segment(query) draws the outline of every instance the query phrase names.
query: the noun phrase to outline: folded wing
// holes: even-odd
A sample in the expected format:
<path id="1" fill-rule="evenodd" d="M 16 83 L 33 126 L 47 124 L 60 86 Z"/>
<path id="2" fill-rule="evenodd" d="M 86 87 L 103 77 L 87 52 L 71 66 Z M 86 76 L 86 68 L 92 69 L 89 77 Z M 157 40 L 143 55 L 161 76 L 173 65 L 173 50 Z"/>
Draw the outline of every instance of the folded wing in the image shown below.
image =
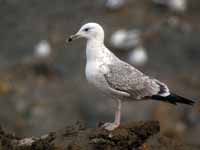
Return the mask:
<path id="1" fill-rule="evenodd" d="M 130 94 L 130 97 L 134 99 L 141 99 L 153 96 L 154 95 L 160 95 L 165 94 L 166 96 L 169 92 L 169 91 L 166 85 L 158 81 L 159 80 L 152 79 L 145 75 L 141 72 L 125 62 L 120 61 L 114 64 L 108 65 L 108 70 L 110 71 L 104 75 L 107 82 L 110 86 L 112 88 L 116 90 L 125 92 Z"/>

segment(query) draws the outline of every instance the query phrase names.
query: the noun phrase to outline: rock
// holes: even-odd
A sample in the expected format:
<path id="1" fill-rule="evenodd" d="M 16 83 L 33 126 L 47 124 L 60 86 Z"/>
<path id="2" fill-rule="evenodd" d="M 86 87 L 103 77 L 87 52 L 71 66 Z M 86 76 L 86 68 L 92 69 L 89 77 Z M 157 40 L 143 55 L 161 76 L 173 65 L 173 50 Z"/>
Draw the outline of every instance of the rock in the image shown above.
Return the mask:
<path id="1" fill-rule="evenodd" d="M 124 125 L 115 130 L 111 132 L 105 130 L 101 128 L 93 129 L 87 128 L 80 123 L 78 123 L 72 126 L 69 126 L 62 130 L 43 136 L 39 138 L 34 137 L 28 138 L 20 138 L 13 135 L 7 133 L 1 129 L 0 136 L 1 146 L 0 150 L 4 149 L 8 150 L 16 148 L 18 150 L 26 149 L 27 150 L 41 150 L 67 149 L 74 150 L 78 149 L 89 150 L 101 149 L 105 150 L 112 149 L 129 149 L 136 148 L 142 145 L 149 137 L 158 133 L 160 129 L 158 121 L 148 121 L 150 122 L 145 122 L 131 123 Z"/>
<path id="2" fill-rule="evenodd" d="M 121 126 L 115 130 L 110 132 L 105 130 L 101 128 L 92 129 L 90 128 L 86 128 L 82 123 L 78 122 L 75 125 L 66 127 L 65 129 L 50 133 L 39 138 L 34 137 L 26 138 L 22 138 L 12 135 L 14 134 L 9 134 L 0 128 L 0 142 L 1 140 L 0 150 L 44 150 L 88 150 L 130 150 L 138 149 L 143 150 L 155 150 L 160 149 L 169 150 L 186 149 L 181 143 L 176 141 L 176 140 L 161 136 L 159 133 L 160 129 L 159 123 L 156 121 L 149 121 L 147 122 L 138 122 L 126 124 Z"/>

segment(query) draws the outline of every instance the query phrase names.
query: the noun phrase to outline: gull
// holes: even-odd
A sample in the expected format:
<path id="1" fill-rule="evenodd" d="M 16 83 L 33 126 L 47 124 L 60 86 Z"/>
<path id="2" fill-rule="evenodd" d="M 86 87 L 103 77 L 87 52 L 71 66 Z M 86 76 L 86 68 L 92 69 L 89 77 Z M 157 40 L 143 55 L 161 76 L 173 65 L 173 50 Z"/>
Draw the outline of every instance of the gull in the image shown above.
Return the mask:
<path id="1" fill-rule="evenodd" d="M 127 0 L 107 0 L 105 4 L 106 7 L 111 10 L 118 10 L 124 6 L 126 1 Z"/>
<path id="2" fill-rule="evenodd" d="M 137 46 L 129 53 L 128 58 L 129 62 L 134 65 L 137 66 L 142 66 L 146 64 L 148 60 L 148 55 L 146 50 L 143 46 L 139 45 L 140 46 Z"/>
<path id="3" fill-rule="evenodd" d="M 154 3 L 159 5 L 164 6 L 175 12 L 182 13 L 186 11 L 187 9 L 187 0 L 152 0 Z"/>
<path id="4" fill-rule="evenodd" d="M 43 40 L 41 41 L 36 45 L 34 50 L 34 54 L 36 58 L 46 58 L 50 56 L 51 54 L 51 47 L 48 41 L 47 40 Z"/>
<path id="5" fill-rule="evenodd" d="M 105 129 L 111 131 L 115 129 L 120 126 L 121 111 L 122 101 L 138 101 L 151 99 L 161 101 L 168 102 L 174 104 L 180 103 L 184 104 L 193 105 L 194 103 L 193 101 L 175 94 L 170 91 L 167 85 L 163 83 L 156 79 L 150 77 L 144 74 L 129 64 L 121 60 L 104 45 L 104 30 L 99 24 L 95 23 L 88 23 L 83 25 L 77 33 L 69 37 L 70 38 L 66 41 L 69 42 L 82 37 L 87 39 L 86 50 L 86 59 L 87 59 L 85 71 L 86 77 L 89 82 L 98 88 L 103 92 L 116 101 L 117 105 L 115 113 L 115 119 L 113 123 L 106 123 L 101 126 Z"/>
<path id="6" fill-rule="evenodd" d="M 132 48 L 136 45 L 139 45 L 141 42 L 141 32 L 139 30 L 135 29 L 131 30 L 120 29 L 116 31 L 112 34 L 110 41 L 111 44 L 114 48 L 119 49 L 128 49 Z"/>

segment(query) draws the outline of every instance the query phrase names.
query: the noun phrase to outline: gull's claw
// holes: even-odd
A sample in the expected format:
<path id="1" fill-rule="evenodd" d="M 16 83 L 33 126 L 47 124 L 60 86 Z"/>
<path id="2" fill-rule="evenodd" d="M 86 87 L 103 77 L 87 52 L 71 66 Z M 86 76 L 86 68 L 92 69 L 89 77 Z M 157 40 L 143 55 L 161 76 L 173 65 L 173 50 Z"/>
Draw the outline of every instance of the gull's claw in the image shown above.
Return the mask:
<path id="1" fill-rule="evenodd" d="M 105 129 L 106 130 L 111 131 L 117 128 L 118 126 L 119 128 L 119 124 L 113 123 L 106 123 L 101 126 L 101 127 Z"/>

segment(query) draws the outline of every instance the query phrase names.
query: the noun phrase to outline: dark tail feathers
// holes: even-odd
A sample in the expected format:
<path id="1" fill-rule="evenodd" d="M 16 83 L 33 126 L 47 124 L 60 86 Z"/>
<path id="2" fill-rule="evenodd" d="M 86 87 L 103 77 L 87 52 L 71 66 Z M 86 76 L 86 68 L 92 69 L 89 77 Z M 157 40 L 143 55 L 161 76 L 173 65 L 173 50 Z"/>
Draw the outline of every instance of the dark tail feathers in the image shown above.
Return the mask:
<path id="1" fill-rule="evenodd" d="M 157 95 L 153 95 L 151 98 L 155 100 L 158 100 L 170 103 L 176 105 L 178 103 L 180 103 L 190 105 L 194 105 L 194 101 L 188 99 L 177 95 L 173 93 L 169 94 L 171 95 L 165 97 L 163 96 Z"/>

